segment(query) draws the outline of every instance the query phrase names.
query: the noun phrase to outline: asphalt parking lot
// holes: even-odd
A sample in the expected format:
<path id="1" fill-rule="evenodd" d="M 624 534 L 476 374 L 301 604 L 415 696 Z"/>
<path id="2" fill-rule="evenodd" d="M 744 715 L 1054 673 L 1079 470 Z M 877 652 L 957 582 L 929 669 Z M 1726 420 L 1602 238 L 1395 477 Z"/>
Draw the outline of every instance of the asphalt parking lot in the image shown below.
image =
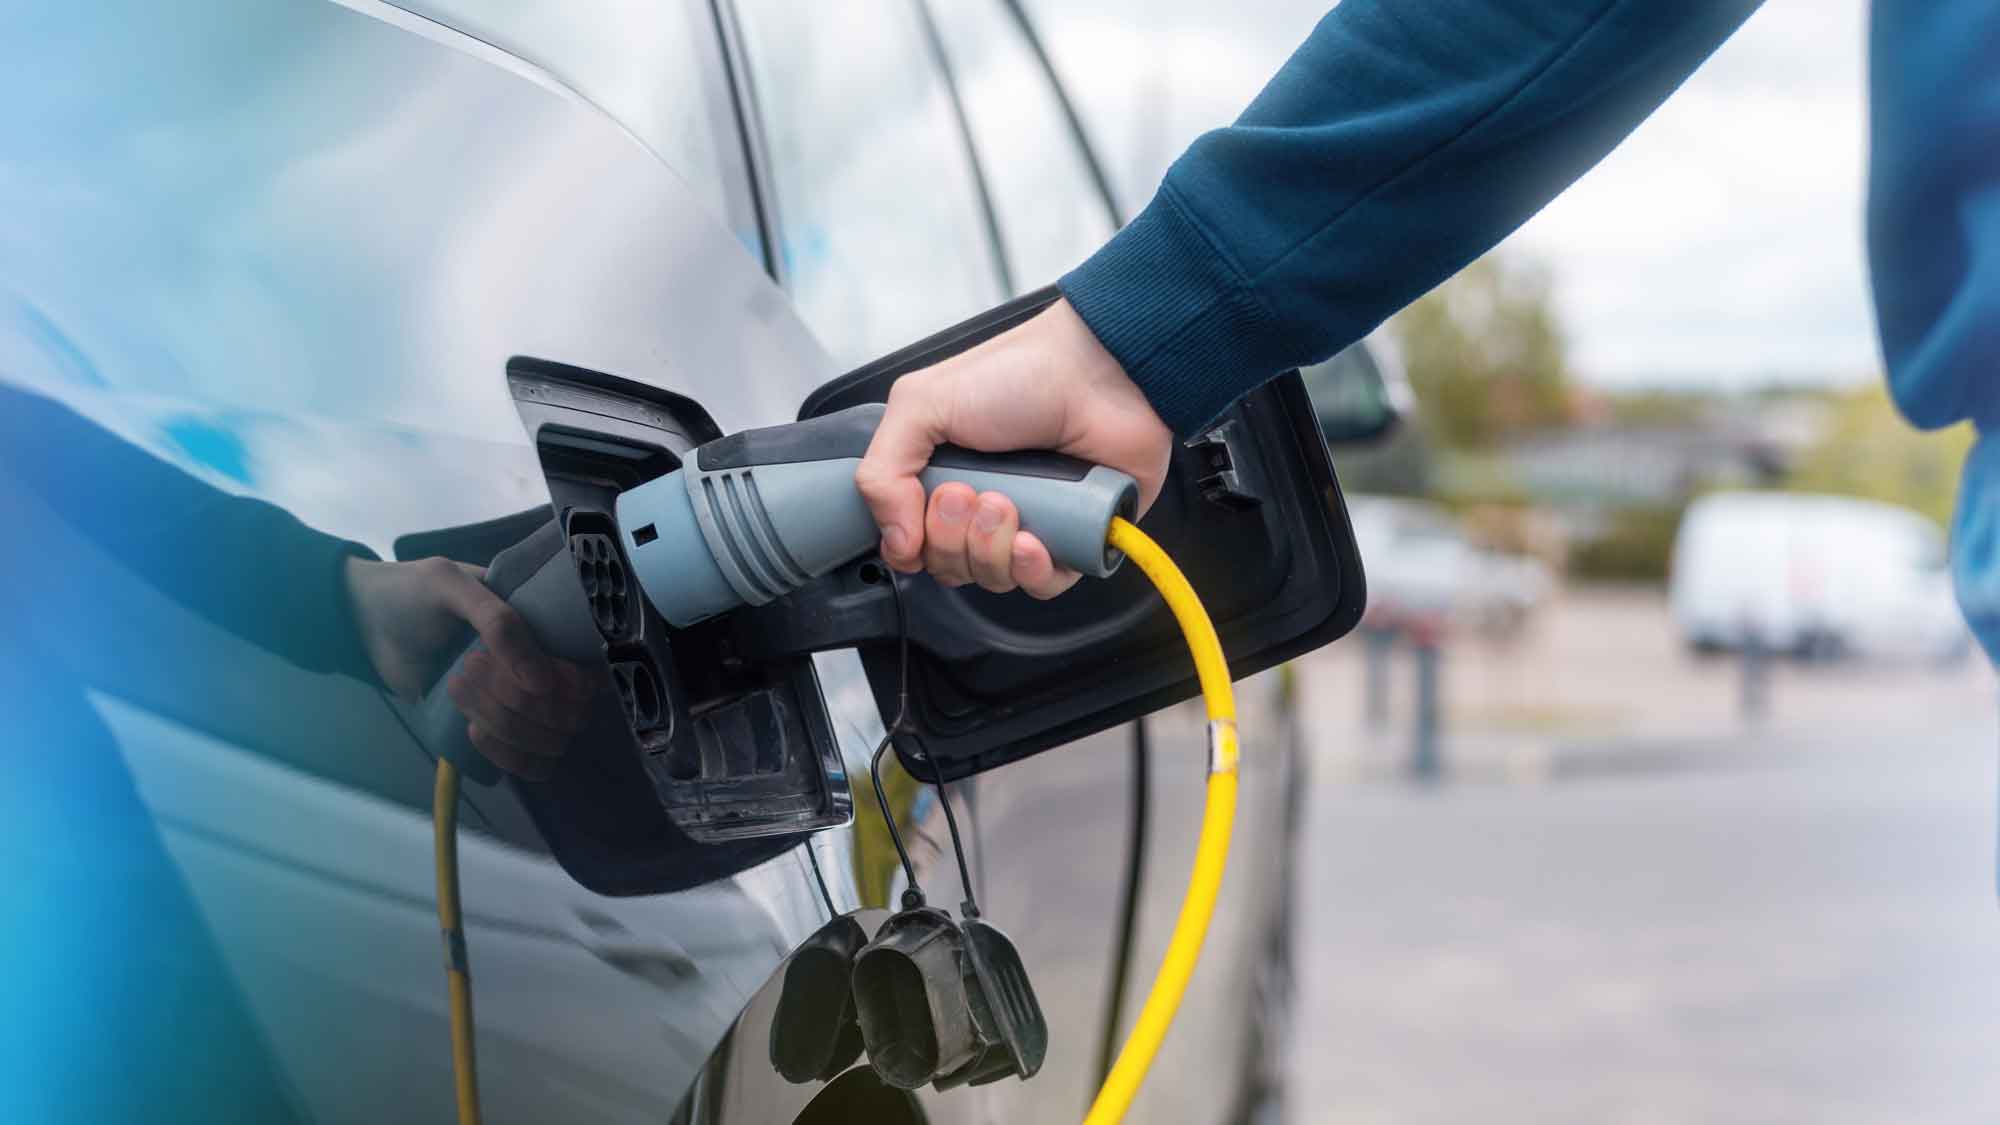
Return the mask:
<path id="1" fill-rule="evenodd" d="M 1683 657 L 1647 595 L 1572 595 L 1515 646 L 1462 646 L 1449 657 L 1445 783 L 1418 787 L 1399 775 L 1408 734 L 1400 722 L 1372 735 L 1357 721 L 1359 646 L 1337 646 L 1300 666 L 1312 714 L 1314 778 L 1299 914 L 1300 995 L 1291 1122 L 1967 1122 L 2000 1120 L 2000 1071 L 1991 1061 L 2000 1033 L 2000 912 L 1994 896 L 1996 722 L 1991 674 L 1976 661 L 1950 671 L 1849 667 L 1781 670 L 1767 718 L 1752 726 L 1735 714 L 1733 669 Z"/>

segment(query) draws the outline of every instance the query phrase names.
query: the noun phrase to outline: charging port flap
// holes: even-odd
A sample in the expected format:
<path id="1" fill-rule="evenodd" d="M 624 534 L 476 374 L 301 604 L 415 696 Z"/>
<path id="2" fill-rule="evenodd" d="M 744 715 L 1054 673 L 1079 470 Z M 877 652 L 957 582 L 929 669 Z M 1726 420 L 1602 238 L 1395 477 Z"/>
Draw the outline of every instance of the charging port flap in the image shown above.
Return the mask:
<path id="1" fill-rule="evenodd" d="M 1105 580 L 1087 579 L 1063 596 L 1043 603 L 1018 593 L 997 596 L 970 586 L 949 590 L 921 577 L 906 584 L 912 651 L 908 723 L 897 748 L 912 769 L 917 752 L 939 763 L 946 778 L 966 776 L 1084 736 L 1198 693 L 1192 663 L 1170 614 L 1144 577 L 1129 566 Z M 1176 449 L 1162 495 L 1140 524 L 1182 567 L 1213 615 L 1234 676 L 1245 677 L 1345 635 L 1358 621 L 1366 598 L 1361 564 L 1333 468 L 1310 401 L 1297 374 L 1291 372 L 1247 396 L 1193 441 Z M 1059 297 L 1052 287 L 1016 300 L 833 381 L 810 396 L 800 411 L 803 419 L 886 398 L 895 378 L 953 355 L 1028 319 Z M 898 676 L 896 647 L 880 642 L 863 646 L 864 665 L 883 714 L 895 713 Z"/>
<path id="2" fill-rule="evenodd" d="M 547 361 L 516 358 L 507 369 L 512 396 L 539 454 L 554 505 L 541 514 L 559 521 L 618 705 L 616 717 L 593 725 L 547 784 L 515 788 L 555 855 L 580 882 L 606 893 L 654 893 L 690 886 L 762 861 L 795 844 L 800 835 L 845 822 L 852 811 L 845 773 L 810 658 L 803 655 L 749 665 L 726 658 L 722 636 L 670 629 L 649 606 L 636 583 L 613 516 L 617 493 L 676 469 L 687 450 L 718 435 L 714 424 L 692 400 L 625 380 Z"/>

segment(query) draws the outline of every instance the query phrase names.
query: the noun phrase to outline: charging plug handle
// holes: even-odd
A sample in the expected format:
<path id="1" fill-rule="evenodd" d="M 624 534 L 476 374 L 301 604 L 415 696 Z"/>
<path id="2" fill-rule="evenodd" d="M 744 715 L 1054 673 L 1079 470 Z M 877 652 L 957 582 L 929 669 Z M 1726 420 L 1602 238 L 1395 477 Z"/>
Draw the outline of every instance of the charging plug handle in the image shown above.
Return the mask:
<path id="1" fill-rule="evenodd" d="M 521 612 L 544 650 L 559 654 L 572 646 L 560 643 L 561 623 L 590 619 L 567 555 L 564 533 L 558 521 L 551 520 L 524 539 L 494 556 L 486 569 L 483 583 Z M 448 679 L 461 671 L 465 657 L 479 645 L 476 634 L 468 625 L 445 651 L 455 654 L 447 666 L 435 677 L 418 706 L 416 729 L 429 750 L 453 762 L 464 779 L 489 787 L 499 779 L 500 769 L 468 740 L 468 721 L 444 689 Z"/>
<path id="2" fill-rule="evenodd" d="M 627 553 L 650 600 L 669 622 L 682 627 L 742 605 L 763 605 L 876 548 L 880 532 L 852 479 L 886 409 L 880 404 L 864 404 L 806 421 L 739 432 L 696 448 L 677 472 L 639 486 L 618 497 L 618 520 Z M 1097 578 L 1112 574 L 1124 558 L 1106 542 L 1111 520 L 1136 516 L 1138 487 L 1128 474 L 1048 451 L 987 453 L 941 445 L 919 476 L 927 492 L 951 481 L 1009 496 L 1019 511 L 1021 527 L 1041 538 L 1057 564 Z"/>

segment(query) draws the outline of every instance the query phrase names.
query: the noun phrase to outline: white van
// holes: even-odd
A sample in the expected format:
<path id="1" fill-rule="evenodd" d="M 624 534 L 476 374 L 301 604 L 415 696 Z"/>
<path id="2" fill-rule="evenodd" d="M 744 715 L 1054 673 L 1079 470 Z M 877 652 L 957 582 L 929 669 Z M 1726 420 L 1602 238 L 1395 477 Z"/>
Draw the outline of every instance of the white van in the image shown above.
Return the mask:
<path id="1" fill-rule="evenodd" d="M 1725 492 L 1705 496 L 1690 506 L 1678 531 L 1672 559 L 1670 601 L 1676 624 L 1689 644 L 1701 650 L 1738 648 L 1753 636 L 1772 649 L 1808 655 L 1851 654 L 1894 658 L 1951 659 L 1970 651 L 1970 635 L 1953 601 L 1942 532 L 1924 515 L 1888 504 L 1839 496 L 1766 492 Z"/>

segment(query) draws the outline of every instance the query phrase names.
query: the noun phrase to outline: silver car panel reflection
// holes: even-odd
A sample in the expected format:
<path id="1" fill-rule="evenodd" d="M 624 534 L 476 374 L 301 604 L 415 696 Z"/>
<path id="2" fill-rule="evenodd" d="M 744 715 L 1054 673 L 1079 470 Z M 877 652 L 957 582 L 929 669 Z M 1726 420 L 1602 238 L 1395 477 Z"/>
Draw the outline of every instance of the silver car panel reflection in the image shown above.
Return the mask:
<path id="1" fill-rule="evenodd" d="M 0 51 L 0 380 L 59 400 L 96 425 L 228 493 L 265 500 L 390 559 L 398 536 L 510 515 L 548 502 L 548 488 L 504 379 L 509 357 L 527 354 L 643 382 L 696 399 L 726 431 L 783 421 L 837 367 L 761 267 L 761 230 L 712 12 L 707 4 L 199 0 L 169 4 L 44 5 Z M 88 687 L 301 1108 L 316 1121 L 448 1120 L 452 1111 L 445 1009 L 431 901 L 429 760 L 371 688 L 296 668 L 196 618 L 84 543 L 69 543 L 111 629 L 162 647 L 107 661 Z M 808 849 L 840 910 L 887 904 L 900 883 L 880 862 L 880 819 L 864 799 L 855 822 L 750 870 L 678 894 L 611 898 L 582 889 L 549 857 L 511 788 L 472 793 L 461 849 L 489 1121 L 687 1120 L 761 1123 L 824 1092 L 785 1086 L 753 1048 L 782 960 L 827 919 Z M 1038 1080 L 919 1098 L 929 1121 L 1058 1120 L 1080 1115 L 1094 1085 L 1115 949 L 1130 783 L 1128 734 L 1114 733 L 953 790 L 972 822 L 989 912 L 1019 940 L 1055 1026 L 1055 1052 Z M 1234 1092 L 1213 1067 L 1243 1027 L 1245 954 L 1268 924 L 1277 844 L 1252 840 L 1232 862 L 1232 898 L 1143 1120 L 1217 1120 Z M 1128 1023 L 1177 903 L 1200 744 L 1170 719 L 1170 766 L 1159 770 Z M 851 652 L 816 658 L 850 777 L 861 778 L 882 722 Z M 897 791 L 933 902 L 959 901 L 934 794 L 906 784 Z M 1246 824 L 1279 785 L 1246 754 Z"/>

